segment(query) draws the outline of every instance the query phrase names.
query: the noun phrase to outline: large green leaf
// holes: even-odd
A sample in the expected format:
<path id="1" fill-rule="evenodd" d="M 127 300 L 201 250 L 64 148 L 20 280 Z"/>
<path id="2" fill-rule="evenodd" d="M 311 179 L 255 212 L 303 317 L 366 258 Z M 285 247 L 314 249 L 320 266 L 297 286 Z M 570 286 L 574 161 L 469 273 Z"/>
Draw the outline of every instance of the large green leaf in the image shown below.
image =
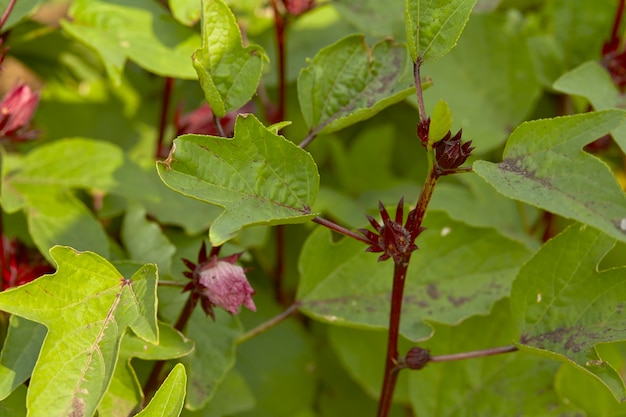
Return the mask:
<path id="1" fill-rule="evenodd" d="M 405 0 L 404 21 L 409 51 L 414 62 L 419 59 L 423 62 L 431 61 L 441 57 L 451 50 L 456 44 L 477 0 Z"/>
<path id="2" fill-rule="evenodd" d="M 62 27 L 68 34 L 97 51 L 103 62 L 109 76 L 115 84 L 120 84 L 121 76 L 126 59 L 130 59 L 146 70 L 162 76 L 189 79 L 196 78 L 190 58 L 200 43 L 200 38 L 194 30 L 178 23 L 165 8 L 157 2 L 149 0 L 136 0 L 129 4 L 108 0 L 77 0 L 72 3 L 69 13 L 73 21 L 61 21 Z"/>
<path id="3" fill-rule="evenodd" d="M 143 402 L 143 391 L 131 362 L 135 358 L 151 361 L 179 358 L 187 355 L 194 350 L 194 343 L 168 324 L 158 322 L 159 338 L 158 344 L 148 342 L 132 333 L 125 334 L 122 340 L 119 352 L 118 361 L 109 387 L 98 408 L 99 414 L 111 417 L 126 417 Z"/>
<path id="4" fill-rule="evenodd" d="M 200 83 L 213 112 L 217 117 L 222 117 L 227 113 L 241 107 L 252 98 L 258 86 L 263 68 L 263 60 L 267 60 L 264 50 L 258 45 L 243 46 L 240 32 L 235 17 L 227 5 L 221 0 L 203 0 L 202 21 L 202 46 L 193 54 L 193 65 L 199 77 Z"/>
<path id="5" fill-rule="evenodd" d="M 504 152 L 503 161 L 499 163 L 480 161 L 475 162 L 474 171 L 507 197 L 515 199 L 595 227 L 615 238 L 626 241 L 626 197 L 610 170 L 601 160 L 580 150 L 583 146 L 618 127 L 626 117 L 626 112 L 615 110 L 599 112 L 528 122 L 521 125 L 512 133 Z"/>
<path id="6" fill-rule="evenodd" d="M 623 107 L 622 97 L 620 92 L 616 86 L 605 68 L 595 61 L 591 61 L 583 64 L 557 79 L 553 85 L 554 89 L 570 95 L 577 95 L 586 98 L 595 110 L 602 110 Z M 626 152 L 626 124 L 622 124 L 611 132 L 613 137 L 624 152 Z"/>
<path id="7" fill-rule="evenodd" d="M 410 340 L 427 339 L 432 333 L 430 321 L 455 324 L 475 314 L 487 314 L 495 302 L 507 296 L 512 282 L 520 266 L 530 254 L 523 245 L 499 235 L 495 230 L 471 227 L 450 219 L 441 212 L 430 212 L 423 223 L 427 228 L 416 241 L 420 249 L 413 255 L 406 280 L 403 316 L 411 319 L 401 320 L 401 333 Z M 375 255 L 365 252 L 363 243 L 347 238 L 334 244 L 326 230 L 317 230 L 309 238 L 303 248 L 299 264 L 301 278 L 297 296 L 301 303 L 301 311 L 321 320 L 357 327 L 383 328 L 388 325 L 389 301 L 393 276 L 393 264 L 389 262 L 378 263 Z"/>
<path id="8" fill-rule="evenodd" d="M 140 413 L 136 414 L 137 417 L 178 417 L 182 411 L 185 395 L 185 390 L 187 379 L 184 366 L 178 363 L 172 370 L 157 391 L 149 403 Z"/>
<path id="9" fill-rule="evenodd" d="M 235 125 L 235 137 L 231 139 L 210 136 L 186 135 L 176 138 L 172 163 L 158 165 L 159 175 L 167 186 L 181 193 L 224 208 L 224 212 L 215 220 L 210 229 L 210 239 L 213 246 L 218 246 L 233 237 L 245 225 L 301 223 L 313 218 L 313 214 L 306 214 L 305 209 L 313 204 L 318 191 L 319 177 L 315 163 L 308 153 L 264 126 L 252 115 L 239 115 Z"/>
<path id="10" fill-rule="evenodd" d="M 402 100 L 413 92 L 413 78 L 408 68 L 408 57 L 404 47 L 389 40 L 382 41 L 369 48 L 363 35 L 351 35 L 319 51 L 306 68 L 302 69 L 298 78 L 298 96 L 302 112 L 306 123 L 313 135 L 333 132 L 360 121 L 371 117 L 383 109 Z"/>
<path id="11" fill-rule="evenodd" d="M 509 135 L 512 128 L 522 122 L 534 106 L 541 93 L 541 86 L 535 75 L 535 70 L 518 14 L 495 14 L 473 15 L 457 45 L 451 52 L 442 58 L 423 67 L 421 74 L 432 78 L 432 87 L 423 95 L 428 113 L 442 97 L 446 100 L 454 117 L 453 130 L 462 128 L 464 138 L 473 140 L 473 144 L 476 148 L 475 153 L 483 154 L 501 146 Z"/>
<path id="12" fill-rule="evenodd" d="M 3 400 L 30 377 L 40 351 L 42 343 L 46 333 L 45 327 L 37 323 L 12 315 L 9 320 L 9 326 L 7 335 L 3 345 L 0 357 L 0 400 Z"/>
<path id="13" fill-rule="evenodd" d="M 440 417 L 459 417 L 492 416 L 575 417 L 581 415 L 561 400 L 555 391 L 554 378 L 561 364 L 522 352 L 441 363 L 431 363 L 424 369 L 412 372 L 409 378 L 409 390 L 415 414 L 419 416 Z M 516 339 L 517 335 L 506 301 L 497 304 L 489 315 L 473 317 L 458 326 L 435 325 L 435 337 L 419 346 L 428 349 L 432 355 L 452 354 L 509 345 Z"/>
<path id="14" fill-rule="evenodd" d="M 27 400 L 30 416 L 68 415 L 74 413 L 81 415 L 92 415 L 107 389 L 117 361 L 117 356 L 122 336 L 129 326 L 135 333 L 149 342 L 158 343 L 158 333 L 156 322 L 156 289 L 157 273 L 154 265 L 146 265 L 136 272 L 130 280 L 126 279 L 106 260 L 91 252 L 77 252 L 70 248 L 57 246 L 50 251 L 58 267 L 56 274 L 46 275 L 25 285 L 0 293 L 0 309 L 46 326 L 48 330 L 30 381 Z"/>
<path id="15" fill-rule="evenodd" d="M 601 357 L 596 344 L 626 340 L 626 317 L 624 309 L 626 294 L 625 267 L 598 271 L 598 262 L 615 245 L 615 240 L 595 229 L 582 225 L 573 225 L 545 244 L 521 270 L 513 285 L 511 292 L 511 308 L 521 334 L 520 347 L 531 352 L 558 360 L 570 362 L 580 370 L 593 375 L 605 384 L 619 401 L 626 401 L 626 389 L 619 371 Z"/>

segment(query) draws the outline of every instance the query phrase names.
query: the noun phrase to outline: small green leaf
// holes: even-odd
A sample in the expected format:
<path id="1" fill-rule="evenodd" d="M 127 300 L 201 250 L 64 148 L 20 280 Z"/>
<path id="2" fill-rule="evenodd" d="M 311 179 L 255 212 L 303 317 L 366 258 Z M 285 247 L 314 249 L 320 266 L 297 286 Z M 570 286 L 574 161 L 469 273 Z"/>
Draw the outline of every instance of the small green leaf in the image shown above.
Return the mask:
<path id="1" fill-rule="evenodd" d="M 625 119 L 625 112 L 617 110 L 608 110 L 599 112 L 527 122 L 519 126 L 511 135 L 504 152 L 503 161 L 499 164 L 478 160 L 474 165 L 474 171 L 505 196 L 512 198 L 595 227 L 615 238 L 626 241 L 626 197 L 614 176 L 604 162 L 589 154 L 581 151 L 583 146 L 617 128 Z"/>
<path id="2" fill-rule="evenodd" d="M 248 102 L 256 91 L 262 73 L 263 63 L 267 58 L 263 49 L 257 45 L 243 46 L 240 30 L 234 15 L 227 5 L 221 0 L 202 0 L 202 46 L 193 54 L 193 65 L 196 71 L 208 102 L 214 114 L 219 117 L 223 117 L 226 113 L 238 109 Z"/>
<path id="3" fill-rule="evenodd" d="M 592 375 L 605 384 L 619 401 L 626 401 L 626 389 L 619 372 L 609 362 L 602 359 L 596 345 L 602 343 L 626 340 L 626 312 L 623 307 L 626 296 L 625 267 L 598 271 L 598 263 L 616 242 L 601 232 L 583 225 L 573 225 L 545 244 L 521 270 L 513 285 L 511 292 L 511 309 L 521 333 L 520 347 L 530 352 L 573 364 L 578 369 Z"/>
<path id="4" fill-rule="evenodd" d="M 455 324 L 473 315 L 487 313 L 495 302 L 507 296 L 512 282 L 519 268 L 530 254 L 523 245 L 503 237 L 494 230 L 471 227 L 450 219 L 441 212 L 429 212 L 424 221 L 425 230 L 416 241 L 420 249 L 413 255 L 406 280 L 403 314 L 412 319 L 401 321 L 400 331 L 406 338 L 416 341 L 432 336 L 431 321 Z M 306 240 L 299 263 L 301 276 L 297 296 L 302 305 L 299 310 L 320 320 L 354 327 L 383 328 L 388 327 L 389 303 L 394 265 L 390 262 L 377 262 L 377 256 L 364 252 L 364 244 L 351 239 L 343 239 L 335 244 L 326 230 L 318 229 Z"/>
<path id="5" fill-rule="evenodd" d="M 238 231 L 245 226 L 265 224 L 270 225 L 306 222 L 314 216 L 303 211 L 313 204 L 319 187 L 319 175 L 314 161 L 308 153 L 282 137 L 275 134 L 262 125 L 253 115 L 239 115 L 235 125 L 235 137 L 231 139 L 209 136 L 185 135 L 176 139 L 172 162 L 168 165 L 158 164 L 159 175 L 167 186 L 181 193 L 224 208 L 224 212 L 212 224 L 209 236 L 213 246 L 218 246 L 235 236 Z"/>
<path id="6" fill-rule="evenodd" d="M 298 78 L 298 97 L 305 122 L 313 134 L 330 133 L 373 116 L 383 109 L 404 99 L 414 91 L 414 81 L 408 70 L 408 58 L 404 47 L 389 40 L 382 41 L 369 48 L 363 35 L 351 35 L 328 47 L 321 49 L 306 68 L 302 69 Z"/>
<path id="7" fill-rule="evenodd" d="M 455 46 L 477 0 L 405 0 L 404 19 L 409 51 L 414 62 L 420 59 L 422 63 L 435 60 L 443 56 Z"/>
<path id="8" fill-rule="evenodd" d="M 9 326 L 7 335 L 0 356 L 0 400 L 4 400 L 8 396 L 20 385 L 30 377 L 40 351 L 46 332 L 45 327 L 32 321 L 27 320 L 11 314 L 9 321 Z"/>
<path id="9" fill-rule="evenodd" d="M 156 323 L 156 268 L 152 265 L 145 266 L 127 280 L 106 260 L 91 252 L 79 253 L 70 248 L 57 246 L 51 249 L 51 255 L 58 267 L 56 274 L 44 276 L 27 284 L 0 293 L 0 309 L 46 326 L 48 330 L 30 381 L 27 400 L 30 416 L 68 415 L 74 412 L 84 415 L 92 415 L 108 387 L 117 359 L 117 355 L 121 339 L 127 327 L 131 327 L 136 334 L 155 344 L 159 338 Z"/>
<path id="10" fill-rule="evenodd" d="M 135 416 L 142 417 L 178 417 L 183 407 L 185 395 L 185 389 L 187 378 L 184 366 L 179 363 L 174 367 L 147 406 L 139 413 Z"/>
<path id="11" fill-rule="evenodd" d="M 452 115 L 447 103 L 445 100 L 441 99 L 433 108 L 429 130 L 429 146 L 439 141 L 450 131 L 452 124 Z"/>
<path id="12" fill-rule="evenodd" d="M 602 110 L 623 107 L 623 100 L 621 94 L 605 68 L 595 61 L 591 61 L 583 64 L 560 77 L 553 85 L 554 89 L 570 95 L 577 95 L 586 98 L 591 104 L 595 110 Z M 624 152 L 626 152 L 626 124 L 622 124 L 611 132 L 612 136 Z"/>
<path id="13" fill-rule="evenodd" d="M 165 8 L 158 3 L 150 0 L 134 0 L 132 5 L 106 0 L 79 0 L 72 3 L 69 14 L 73 21 L 61 21 L 62 27 L 71 36 L 96 50 L 100 56 L 111 79 L 118 86 L 121 82 L 121 76 L 126 59 L 130 59 L 146 70 L 162 76 L 187 79 L 192 79 L 196 77 L 192 67 L 190 57 L 199 44 L 199 37 L 195 31 L 178 23 Z"/>

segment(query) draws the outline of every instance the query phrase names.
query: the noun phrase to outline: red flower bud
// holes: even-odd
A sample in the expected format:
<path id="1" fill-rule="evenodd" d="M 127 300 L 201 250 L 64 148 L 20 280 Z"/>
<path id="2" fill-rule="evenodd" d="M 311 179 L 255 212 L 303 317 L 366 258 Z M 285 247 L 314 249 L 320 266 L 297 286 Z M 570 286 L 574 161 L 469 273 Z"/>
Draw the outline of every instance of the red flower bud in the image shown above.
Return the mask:
<path id="1" fill-rule="evenodd" d="M 429 138 L 430 118 L 427 118 L 422 120 L 417 124 L 417 135 L 419 138 L 423 147 L 426 149 L 429 141 Z"/>
<path id="2" fill-rule="evenodd" d="M 253 311 L 256 311 L 256 307 L 251 297 L 255 292 L 248 282 L 243 268 L 225 260 L 220 260 L 216 257 L 199 271 L 199 284 L 203 287 L 200 291 L 213 305 L 224 309 L 233 314 L 237 314 L 241 305 L 242 305 Z"/>
<path id="3" fill-rule="evenodd" d="M 430 354 L 429 350 L 418 347 L 412 347 L 408 352 L 405 357 L 404 361 L 407 368 L 414 370 L 418 370 L 423 368 L 427 365 L 430 360 Z"/>
<path id="4" fill-rule="evenodd" d="M 283 0 L 287 13 L 293 16 L 298 16 L 310 10 L 314 7 L 315 0 Z"/>
<path id="5" fill-rule="evenodd" d="M 29 86 L 25 85 L 16 86 L 10 89 L 0 101 L 0 140 L 5 139 L 16 141 L 22 141 L 34 138 L 38 132 L 28 130 L 31 119 L 39 101 L 39 93 L 31 90 Z"/>
<path id="6" fill-rule="evenodd" d="M 475 148 L 471 147 L 471 141 L 461 144 L 462 130 L 461 130 L 452 138 L 450 132 L 440 141 L 436 143 L 434 147 L 435 149 L 436 166 L 439 175 L 445 175 L 453 173 L 464 163 L 471 154 L 471 151 Z"/>

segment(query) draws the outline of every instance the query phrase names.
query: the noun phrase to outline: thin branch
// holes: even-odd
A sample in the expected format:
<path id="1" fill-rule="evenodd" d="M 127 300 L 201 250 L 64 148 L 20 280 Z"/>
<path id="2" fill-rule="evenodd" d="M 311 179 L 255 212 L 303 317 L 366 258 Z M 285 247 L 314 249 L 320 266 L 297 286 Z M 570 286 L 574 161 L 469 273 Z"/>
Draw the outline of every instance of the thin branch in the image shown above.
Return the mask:
<path id="1" fill-rule="evenodd" d="M 369 239 L 364 236 L 343 227 L 329 220 L 316 216 L 312 221 L 330 229 L 336 232 L 367 244 L 370 245 L 371 243 Z"/>
<path id="2" fill-rule="evenodd" d="M 156 158 L 159 158 L 163 156 L 162 154 L 163 150 L 162 150 L 164 138 L 165 129 L 167 125 L 169 110 L 171 99 L 171 95 L 173 88 L 174 79 L 170 77 L 166 77 L 163 92 L 161 110 L 159 122 L 156 151 Z"/>
<path id="3" fill-rule="evenodd" d="M 8 3 L 7 7 L 3 13 L 2 17 L 0 19 L 0 30 L 3 28 L 6 22 L 16 3 L 16 0 L 10 0 L 9 5 Z"/>
<path id="4" fill-rule="evenodd" d="M 445 362 L 477 358 L 496 355 L 515 352 L 519 350 L 515 345 L 491 348 L 481 350 L 451 354 L 431 356 L 429 359 L 429 362 Z"/>
<path id="5" fill-rule="evenodd" d="M 311 130 L 303 140 L 302 140 L 298 146 L 301 148 L 305 148 L 307 146 L 314 140 L 317 135 L 316 131 L 312 130 Z"/>
<path id="6" fill-rule="evenodd" d="M 418 104 L 418 108 L 420 121 L 426 119 L 426 114 L 424 101 L 423 96 L 423 89 L 421 81 L 420 69 L 422 62 L 420 57 L 414 65 L 414 80 L 416 88 L 416 92 Z"/>
<path id="7" fill-rule="evenodd" d="M 182 282 L 175 281 L 159 280 L 158 285 L 158 286 L 171 287 L 184 287 L 186 284 Z"/>
<path id="8" fill-rule="evenodd" d="M 214 114 L 213 115 L 213 121 L 216 128 L 220 137 L 226 137 L 226 135 L 221 124 L 219 117 Z"/>
<path id="9" fill-rule="evenodd" d="M 296 302 L 289 307 L 285 310 L 276 316 L 265 322 L 245 333 L 239 336 L 235 341 L 236 344 L 240 344 L 245 342 L 272 328 L 283 321 L 296 312 L 298 307 L 300 306 L 300 302 Z"/>

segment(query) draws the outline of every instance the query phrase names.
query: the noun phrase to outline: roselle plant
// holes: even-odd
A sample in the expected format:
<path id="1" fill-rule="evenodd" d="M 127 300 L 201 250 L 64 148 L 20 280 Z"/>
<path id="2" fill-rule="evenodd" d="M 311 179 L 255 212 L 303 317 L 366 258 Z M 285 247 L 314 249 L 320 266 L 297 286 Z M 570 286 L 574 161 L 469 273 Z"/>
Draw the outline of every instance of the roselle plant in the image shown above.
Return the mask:
<path id="1" fill-rule="evenodd" d="M 512 416 L 626 416 L 626 267 L 626 128 L 623 102 L 626 66 L 622 0 L 335 0 L 5 1 L 1 3 L 0 196 L 1 327 L 0 415 L 15 416 Z"/>

